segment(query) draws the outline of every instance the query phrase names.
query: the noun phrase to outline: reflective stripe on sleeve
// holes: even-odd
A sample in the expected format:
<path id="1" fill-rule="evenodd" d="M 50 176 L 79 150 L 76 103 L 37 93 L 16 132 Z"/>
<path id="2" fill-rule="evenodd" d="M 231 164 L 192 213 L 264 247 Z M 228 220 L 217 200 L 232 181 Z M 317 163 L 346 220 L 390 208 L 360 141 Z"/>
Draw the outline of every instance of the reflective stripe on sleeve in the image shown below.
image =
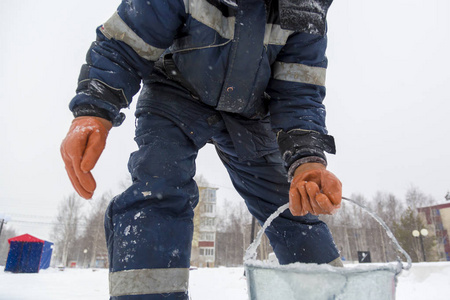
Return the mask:
<path id="1" fill-rule="evenodd" d="M 125 43 L 131 47 L 138 55 L 147 60 L 156 61 L 165 49 L 156 48 L 147 43 L 134 32 L 120 17 L 117 11 L 116 11 L 111 18 L 106 21 L 100 28 L 101 32 L 109 39 L 113 39 L 121 41 Z"/>
<path id="2" fill-rule="evenodd" d="M 110 294 L 112 296 L 136 295 L 153 294 L 187 292 L 188 288 L 189 274 L 189 269 L 185 268 L 168 268 L 166 269 L 141 269 L 112 272 L 109 274 Z"/>
<path id="3" fill-rule="evenodd" d="M 303 83 L 312 84 L 314 85 L 325 86 L 326 72 L 326 68 L 317 67 L 313 67 L 302 64 L 280 62 L 278 61 L 273 64 L 273 78 L 280 80 L 287 81 Z"/>

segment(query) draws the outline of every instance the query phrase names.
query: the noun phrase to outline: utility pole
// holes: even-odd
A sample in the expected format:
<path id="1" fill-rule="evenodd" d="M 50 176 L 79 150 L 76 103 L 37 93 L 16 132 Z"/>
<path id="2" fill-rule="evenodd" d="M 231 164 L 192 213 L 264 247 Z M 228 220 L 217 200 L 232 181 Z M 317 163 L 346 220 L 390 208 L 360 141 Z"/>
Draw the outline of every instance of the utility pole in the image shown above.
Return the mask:
<path id="1" fill-rule="evenodd" d="M 4 223 L 5 224 L 7 224 L 7 223 L 9 220 L 9 216 L 6 216 L 2 214 L 0 214 L 0 238 L 1 236 L 1 235 Z"/>
<path id="2" fill-rule="evenodd" d="M 250 240 L 252 243 L 255 237 L 255 231 L 256 223 L 256 219 L 253 215 L 252 217 L 251 230 Z"/>
<path id="3" fill-rule="evenodd" d="M 4 224 L 8 224 L 7 223 L 9 220 L 9 216 L 8 216 L 1 214 L 0 215 L 0 235 L 1 237 L 2 229 Z"/>
<path id="4" fill-rule="evenodd" d="M 5 222 L 6 221 L 2 218 L 0 221 L 0 235 L 1 237 L 1 233 L 2 231 L 3 225 Z"/>

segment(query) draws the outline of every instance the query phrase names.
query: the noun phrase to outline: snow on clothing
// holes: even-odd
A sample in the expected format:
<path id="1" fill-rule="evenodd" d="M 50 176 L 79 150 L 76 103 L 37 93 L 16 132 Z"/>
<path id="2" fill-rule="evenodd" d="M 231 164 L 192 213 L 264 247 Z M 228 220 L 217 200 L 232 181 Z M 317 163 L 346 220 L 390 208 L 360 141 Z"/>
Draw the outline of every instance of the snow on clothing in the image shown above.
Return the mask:
<path id="1" fill-rule="evenodd" d="M 323 4 L 332 1 L 304 0 L 316 4 L 322 14 L 314 14 L 305 22 L 296 31 L 281 29 L 277 1 L 243 0 L 235 4 L 229 0 L 122 1 L 116 13 L 97 30 L 97 41 L 93 43 L 87 55 L 87 63 L 82 67 L 77 94 L 69 105 L 75 116 L 91 115 L 107 118 L 117 127 L 124 120 L 120 109 L 127 107 L 143 82 L 136 113 L 137 118 L 136 139 L 140 149 L 130 156 L 129 168 L 134 184 L 111 202 L 105 221 L 110 259 L 110 288 L 113 299 L 135 299 L 139 295 L 139 299 L 187 299 L 187 282 L 192 231 L 193 209 L 198 201 L 198 192 L 194 180 L 196 152 L 208 142 L 214 142 L 236 188 L 245 200 L 252 214 L 262 223 L 277 207 L 289 201 L 286 168 L 297 161 L 308 159 L 325 161 L 324 151 L 334 152 L 334 142 L 325 129 L 325 111 L 322 101 L 325 95 L 326 42 Z M 327 227 L 314 216 L 295 217 L 286 212 L 267 232 L 275 252 L 282 264 L 296 261 L 326 263 L 339 256 Z"/>
<path id="2" fill-rule="evenodd" d="M 189 299 L 187 293 L 191 244 L 193 232 L 193 209 L 198 201 L 198 189 L 193 177 L 195 173 L 195 159 L 199 149 L 180 128 L 167 118 L 151 114 L 142 114 L 137 118 L 136 139 L 139 149 L 131 155 L 128 166 L 133 179 L 133 185 L 123 193 L 115 197 L 109 206 L 105 220 L 105 225 L 110 261 L 110 292 L 113 300 L 134 299 L 131 295 L 139 294 L 144 300 L 163 299 Z M 234 145 L 222 120 L 214 125 L 212 131 L 206 124 L 197 127 L 201 134 L 209 133 L 236 189 L 245 200 L 248 208 L 260 223 L 267 219 L 277 208 L 288 201 L 289 184 L 286 179 L 286 172 L 278 151 L 258 158 L 242 161 L 236 155 Z M 328 263 L 339 256 L 327 226 L 315 216 L 309 214 L 303 217 L 293 217 L 288 211 L 272 223 L 266 232 L 281 264 L 296 262 L 319 263 Z M 194 117 L 199 117 L 205 112 L 200 105 L 194 104 L 191 111 Z"/>
<path id="3" fill-rule="evenodd" d="M 138 92 L 142 80 L 144 93 L 139 99 L 138 106 L 169 116 L 179 124 L 189 124 L 191 119 L 179 120 L 180 107 L 172 103 L 169 96 L 186 90 L 186 85 L 192 96 L 188 100 L 201 102 L 223 112 L 228 112 L 257 120 L 270 111 L 271 127 L 275 132 L 295 130 L 303 130 L 306 136 L 327 137 L 324 142 L 314 145 L 301 139 L 294 138 L 288 149 L 281 149 L 289 166 L 297 158 L 314 155 L 324 158 L 323 150 L 334 152 L 333 144 L 326 135 L 324 106 L 322 102 L 325 95 L 326 36 L 281 29 L 277 1 L 272 1 L 267 13 L 263 0 L 245 0 L 236 7 L 228 1 L 208 0 L 173 1 L 124 1 L 113 16 L 98 29 L 98 37 L 87 54 L 87 63 L 82 67 L 77 94 L 70 104 L 75 116 L 86 115 L 104 116 L 118 126 L 124 119 L 119 110 L 128 106 L 134 94 Z M 235 130 L 230 130 L 241 158 L 246 158 L 265 153 L 267 139 L 274 139 L 267 126 L 254 124 L 253 129 L 249 131 L 245 121 L 233 121 L 244 125 L 239 128 L 250 139 L 242 140 L 235 136 Z M 170 65 L 170 61 L 174 62 L 178 71 L 164 69 Z M 183 78 L 184 84 L 179 83 L 170 77 Z M 327 1 L 303 0 L 314 4 Z M 275 143 L 267 148 L 276 147 Z"/>

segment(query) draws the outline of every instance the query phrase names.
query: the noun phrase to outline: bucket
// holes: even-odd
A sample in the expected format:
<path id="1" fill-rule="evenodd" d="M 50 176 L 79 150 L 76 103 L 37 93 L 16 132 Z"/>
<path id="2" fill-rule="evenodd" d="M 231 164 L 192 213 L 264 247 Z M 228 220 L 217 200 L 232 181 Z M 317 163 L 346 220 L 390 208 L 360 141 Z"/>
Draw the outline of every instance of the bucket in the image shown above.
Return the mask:
<path id="1" fill-rule="evenodd" d="M 253 242 L 246 251 L 244 258 L 244 266 L 247 278 L 248 291 L 250 300 L 292 300 L 296 299 L 319 300 L 391 300 L 395 299 L 396 279 L 403 269 L 408 270 L 411 266 L 411 258 L 400 246 L 392 233 L 383 220 L 360 204 L 350 199 L 342 198 L 361 207 L 380 223 L 384 228 L 396 247 L 407 259 L 406 266 L 399 260 L 393 263 L 381 264 L 360 265 L 353 267 L 335 267 L 325 264 L 320 265 L 316 264 L 295 263 L 286 265 L 281 265 L 271 262 L 264 262 L 256 260 L 256 251 L 265 230 L 275 218 L 288 208 L 289 204 L 283 205 L 268 218 Z"/>

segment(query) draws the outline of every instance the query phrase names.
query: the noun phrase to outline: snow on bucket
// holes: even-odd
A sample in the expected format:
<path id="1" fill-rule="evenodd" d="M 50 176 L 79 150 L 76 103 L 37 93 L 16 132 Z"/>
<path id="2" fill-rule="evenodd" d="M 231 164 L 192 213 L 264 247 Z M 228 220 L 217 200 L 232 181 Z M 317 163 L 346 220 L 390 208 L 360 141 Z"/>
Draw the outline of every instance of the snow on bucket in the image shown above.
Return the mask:
<path id="1" fill-rule="evenodd" d="M 383 220 L 360 204 L 350 199 L 342 198 L 361 207 L 383 226 L 396 247 L 408 259 L 405 267 L 399 258 L 398 263 L 362 265 L 341 268 L 325 265 L 297 263 L 285 265 L 281 265 L 271 262 L 264 262 L 256 260 L 256 251 L 265 230 L 275 218 L 288 208 L 289 204 L 283 205 L 267 219 L 264 225 L 258 233 L 256 238 L 246 251 L 244 258 L 244 265 L 247 278 L 249 300 L 272 300 L 276 299 L 289 300 L 299 299 L 330 300 L 391 300 L 395 299 L 396 278 L 403 269 L 408 270 L 411 266 L 411 258 L 400 246 L 392 233 Z"/>

